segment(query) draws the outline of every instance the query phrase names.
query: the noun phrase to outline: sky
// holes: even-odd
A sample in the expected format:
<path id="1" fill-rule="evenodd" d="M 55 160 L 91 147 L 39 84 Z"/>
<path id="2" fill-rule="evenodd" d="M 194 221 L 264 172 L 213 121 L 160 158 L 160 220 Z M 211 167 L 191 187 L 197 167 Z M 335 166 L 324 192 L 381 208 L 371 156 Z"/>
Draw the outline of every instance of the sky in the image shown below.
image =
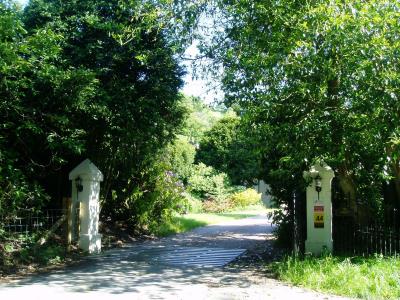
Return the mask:
<path id="1" fill-rule="evenodd" d="M 185 75 L 184 80 L 184 86 L 181 91 L 186 95 L 191 96 L 195 96 L 201 98 L 205 102 L 209 104 L 217 100 L 221 100 L 223 96 L 221 91 L 210 88 L 206 80 L 198 79 L 193 79 L 193 73 L 189 65 L 185 64 L 187 71 L 186 77 Z M 186 50 L 185 56 L 194 57 L 198 52 L 194 43 Z M 20 4 L 24 5 L 30 0 L 16 0 Z"/>
<path id="2" fill-rule="evenodd" d="M 184 63 L 187 69 L 187 73 L 184 79 L 185 84 L 182 91 L 185 95 L 198 97 L 208 104 L 213 102 L 222 100 L 223 96 L 222 91 L 218 89 L 213 89 L 206 80 L 200 79 L 194 79 L 192 69 L 189 65 Z M 193 43 L 186 51 L 184 56 L 187 57 L 193 58 L 199 53 L 196 47 L 196 43 Z"/>

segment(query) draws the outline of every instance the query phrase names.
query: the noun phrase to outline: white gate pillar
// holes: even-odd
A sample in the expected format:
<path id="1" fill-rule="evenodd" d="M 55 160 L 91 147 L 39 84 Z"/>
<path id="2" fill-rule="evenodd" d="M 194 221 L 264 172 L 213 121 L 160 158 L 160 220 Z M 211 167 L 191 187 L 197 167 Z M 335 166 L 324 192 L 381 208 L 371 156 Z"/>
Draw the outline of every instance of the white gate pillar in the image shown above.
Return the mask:
<path id="1" fill-rule="evenodd" d="M 317 255 L 321 254 L 322 251 L 332 252 L 333 247 L 332 234 L 332 209 L 331 196 L 332 192 L 331 187 L 331 183 L 334 176 L 334 172 L 329 166 L 322 162 L 311 167 L 310 171 L 304 173 L 304 177 L 312 180 L 311 185 L 307 187 L 306 195 L 307 195 L 306 205 L 307 223 L 307 239 L 305 243 L 305 251 Z"/>
<path id="2" fill-rule="evenodd" d="M 100 182 L 103 181 L 103 175 L 99 169 L 87 158 L 69 173 L 69 178 L 72 182 L 72 207 L 75 208 L 79 207 L 79 214 L 80 228 L 78 245 L 82 249 L 91 253 L 99 253 L 101 250 L 101 236 L 98 232 L 99 215 L 100 209 L 99 203 L 100 187 Z M 76 237 L 76 227 L 73 233 Z M 76 210 L 72 212 L 75 213 Z"/>

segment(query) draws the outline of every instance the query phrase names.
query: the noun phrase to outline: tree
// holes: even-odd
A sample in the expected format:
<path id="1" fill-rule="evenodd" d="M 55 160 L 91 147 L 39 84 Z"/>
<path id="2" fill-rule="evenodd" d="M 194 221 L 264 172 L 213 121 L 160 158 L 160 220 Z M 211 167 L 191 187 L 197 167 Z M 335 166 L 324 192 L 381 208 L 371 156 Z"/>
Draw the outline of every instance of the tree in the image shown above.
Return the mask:
<path id="1" fill-rule="evenodd" d="M 246 138 L 245 133 L 241 131 L 241 127 L 240 119 L 236 116 L 226 116 L 220 120 L 208 131 L 205 134 L 201 141 L 199 149 L 196 154 L 196 160 L 205 164 L 213 167 L 221 172 L 227 173 L 233 184 L 241 184 L 248 185 L 253 183 L 253 180 L 257 178 L 258 172 L 258 158 L 257 154 L 253 149 L 253 144 L 251 140 Z"/>
<path id="2" fill-rule="evenodd" d="M 0 145 L 2 166 L 0 172 L 2 205 L 20 198 L 25 207 L 31 208 L 35 202 L 39 202 L 39 193 L 43 199 L 49 195 L 57 199 L 68 194 L 70 183 L 67 176 L 69 171 L 84 158 L 89 157 L 103 171 L 105 178 L 102 190 L 103 215 L 129 221 L 133 224 L 143 224 L 150 220 L 161 221 L 164 214 L 175 207 L 180 193 L 172 193 L 175 184 L 170 184 L 165 173 L 169 166 L 160 158 L 165 148 L 174 138 L 183 121 L 185 110 L 181 103 L 181 95 L 177 92 L 182 84 L 181 78 L 183 71 L 176 60 L 179 53 L 178 40 L 173 40 L 173 32 L 168 31 L 169 17 L 172 13 L 170 1 L 72 1 L 32 0 L 23 12 L 1 0 L 0 33 L 0 61 L 1 131 Z M 14 182 L 18 187 L 18 192 L 14 191 Z"/>
<path id="3" fill-rule="evenodd" d="M 190 143 L 191 143 L 197 147 L 205 132 L 211 128 L 213 124 L 223 117 L 223 113 L 203 103 L 200 98 L 192 97 L 184 97 L 184 101 L 183 103 L 189 114 L 181 131 L 181 134 L 188 137 Z"/>
<path id="4" fill-rule="evenodd" d="M 146 201 L 145 190 L 151 190 L 152 164 L 157 163 L 158 154 L 174 137 L 175 132 L 182 122 L 183 113 L 178 92 L 182 82 L 180 77 L 183 73 L 174 57 L 175 54 L 166 37 L 164 23 L 159 17 L 159 6 L 149 1 L 86 1 L 82 2 L 70 1 L 35 0 L 30 2 L 24 13 L 24 21 L 30 33 L 34 33 L 41 28 L 48 27 L 62 35 L 64 39 L 60 55 L 64 63 L 75 69 L 83 69 L 93 74 L 97 83 L 97 88 L 90 103 L 85 104 L 86 111 L 76 125 L 85 131 L 85 148 L 82 155 L 68 161 L 75 164 L 84 155 L 90 157 L 105 174 L 105 181 L 103 185 L 103 213 L 134 220 L 143 212 L 138 211 L 141 206 L 132 202 Z"/>
<path id="5" fill-rule="evenodd" d="M 302 171 L 318 160 L 323 160 L 333 167 L 339 179 L 341 189 L 350 199 L 354 210 L 357 200 L 377 209 L 381 204 L 380 192 L 382 180 L 387 179 L 386 174 L 398 181 L 398 137 L 399 127 L 398 118 L 400 106 L 398 99 L 399 87 L 399 63 L 397 54 L 399 33 L 398 19 L 399 3 L 384 0 L 339 2 L 313 1 L 220 1 L 216 3 L 219 24 L 214 27 L 222 28 L 211 41 L 212 45 L 202 45 L 224 69 L 223 85 L 227 103 L 239 103 L 250 133 L 257 132 L 261 137 L 257 139 L 263 159 L 263 176 L 271 185 L 273 193 L 280 203 L 290 203 L 294 189 L 304 189 Z"/>
<path id="6" fill-rule="evenodd" d="M 83 104 L 90 101 L 96 86 L 96 81 L 91 72 L 63 65 L 60 56 L 63 37 L 48 27 L 44 27 L 28 36 L 21 19 L 21 13 L 12 2 L 0 1 L 0 113 L 2 117 L 0 123 L 1 130 L 0 137 L 0 211 L 4 217 L 11 216 L 19 209 L 38 209 L 48 197 L 43 188 L 41 181 L 45 175 L 55 171 L 65 162 L 65 157 L 69 154 L 79 154 L 83 148 L 83 130 L 75 125 L 77 120 L 76 116 L 82 112 Z"/>
<path id="7" fill-rule="evenodd" d="M 180 136 L 169 145 L 166 149 L 165 153 L 164 158 L 170 166 L 172 172 L 176 174 L 181 179 L 184 184 L 186 184 L 192 172 L 195 156 L 196 151 L 194 146 L 188 141 L 187 137 Z"/>

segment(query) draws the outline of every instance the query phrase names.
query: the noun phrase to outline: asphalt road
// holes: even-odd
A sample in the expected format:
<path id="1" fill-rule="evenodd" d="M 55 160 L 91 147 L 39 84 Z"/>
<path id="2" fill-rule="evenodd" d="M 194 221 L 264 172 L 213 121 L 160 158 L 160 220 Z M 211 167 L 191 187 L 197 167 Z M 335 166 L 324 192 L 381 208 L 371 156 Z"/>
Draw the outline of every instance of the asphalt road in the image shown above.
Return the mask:
<path id="1" fill-rule="evenodd" d="M 251 269 L 233 268 L 225 264 L 247 249 L 251 249 L 271 239 L 273 228 L 265 215 L 259 216 L 196 229 L 187 233 L 152 241 L 130 244 L 122 248 L 110 250 L 101 255 L 88 258 L 82 264 L 45 274 L 32 276 L 0 284 L 0 299 L 58 300 L 65 299 L 130 299 L 230 299 L 343 299 L 288 286 L 277 281 L 266 277 Z"/>

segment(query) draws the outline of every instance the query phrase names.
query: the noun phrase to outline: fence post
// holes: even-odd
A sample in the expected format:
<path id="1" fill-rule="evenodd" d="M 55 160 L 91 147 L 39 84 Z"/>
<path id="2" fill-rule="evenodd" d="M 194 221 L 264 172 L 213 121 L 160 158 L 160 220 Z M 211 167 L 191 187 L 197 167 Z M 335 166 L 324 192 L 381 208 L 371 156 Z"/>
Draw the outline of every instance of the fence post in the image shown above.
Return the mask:
<path id="1" fill-rule="evenodd" d="M 68 197 L 64 197 L 63 200 L 63 209 L 65 212 L 67 220 L 65 228 L 65 233 L 68 247 L 68 249 L 70 244 L 71 246 L 72 241 L 72 199 Z"/>

